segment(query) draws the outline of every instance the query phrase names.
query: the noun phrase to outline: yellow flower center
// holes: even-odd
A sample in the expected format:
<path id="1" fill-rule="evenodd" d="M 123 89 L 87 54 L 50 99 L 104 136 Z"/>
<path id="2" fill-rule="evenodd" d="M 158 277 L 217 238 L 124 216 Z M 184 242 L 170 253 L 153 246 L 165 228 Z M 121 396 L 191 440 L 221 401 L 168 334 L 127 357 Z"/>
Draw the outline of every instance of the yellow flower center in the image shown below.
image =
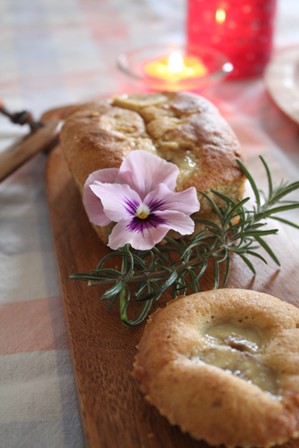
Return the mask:
<path id="1" fill-rule="evenodd" d="M 138 218 L 143 220 L 147 218 L 150 214 L 150 210 L 149 209 L 145 204 L 141 204 L 137 209 L 135 215 Z"/>

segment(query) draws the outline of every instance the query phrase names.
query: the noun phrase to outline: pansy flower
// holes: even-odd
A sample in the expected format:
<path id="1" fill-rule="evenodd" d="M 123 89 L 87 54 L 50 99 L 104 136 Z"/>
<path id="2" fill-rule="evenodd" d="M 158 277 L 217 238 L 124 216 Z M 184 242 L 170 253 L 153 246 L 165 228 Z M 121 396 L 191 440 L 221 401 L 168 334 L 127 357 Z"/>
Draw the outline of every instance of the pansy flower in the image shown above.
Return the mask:
<path id="1" fill-rule="evenodd" d="M 200 209 L 196 189 L 192 187 L 180 192 L 175 192 L 176 181 L 179 171 L 176 165 L 148 152 L 140 150 L 134 150 L 126 157 L 119 169 L 110 168 L 96 171 L 89 176 L 85 184 L 83 192 L 83 202 L 90 221 L 94 224 L 100 226 L 106 226 L 112 222 L 116 222 L 109 237 L 108 246 L 115 250 L 129 243 L 134 249 L 145 250 L 151 249 L 165 237 L 169 230 L 173 230 L 182 235 L 192 234 L 194 230 L 194 222 L 189 216 Z"/>

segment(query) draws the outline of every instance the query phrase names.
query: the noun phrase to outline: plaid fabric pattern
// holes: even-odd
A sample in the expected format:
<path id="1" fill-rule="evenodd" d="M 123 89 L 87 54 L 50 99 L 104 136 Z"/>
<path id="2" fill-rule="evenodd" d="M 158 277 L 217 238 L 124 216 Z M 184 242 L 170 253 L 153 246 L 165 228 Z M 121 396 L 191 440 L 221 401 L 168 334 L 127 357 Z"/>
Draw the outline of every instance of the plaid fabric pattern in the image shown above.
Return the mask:
<path id="1" fill-rule="evenodd" d="M 44 177 L 46 156 L 41 154 L 25 165 L 0 185 L 0 447 L 9 448 L 82 448 L 84 444 L 68 342 L 66 333 L 60 287 L 58 281 L 53 242 L 50 227 Z M 129 85 L 127 78 L 119 73 L 116 64 L 117 55 L 131 47 L 151 42 L 153 35 L 166 39 L 170 36 L 182 38 L 184 23 L 184 3 L 180 0 L 173 0 L 163 7 L 158 0 L 141 2 L 117 0 L 29 0 L 1 0 L 0 5 L 0 55 L 1 60 L 0 81 L 0 96 L 11 111 L 26 109 L 31 110 L 36 118 L 44 111 L 57 106 L 86 100 L 115 92 L 133 90 L 135 85 Z M 27 130 L 10 124 L 6 118 L 0 116 L 0 150 L 4 150 L 13 140 L 22 136 Z"/>

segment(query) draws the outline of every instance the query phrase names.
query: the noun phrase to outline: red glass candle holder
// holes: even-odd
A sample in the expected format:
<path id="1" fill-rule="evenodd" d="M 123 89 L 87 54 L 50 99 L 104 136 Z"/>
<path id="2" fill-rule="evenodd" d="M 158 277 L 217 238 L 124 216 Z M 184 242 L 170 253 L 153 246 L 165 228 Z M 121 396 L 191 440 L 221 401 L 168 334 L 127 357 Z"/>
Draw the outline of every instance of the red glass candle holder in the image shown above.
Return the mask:
<path id="1" fill-rule="evenodd" d="M 226 55 L 230 62 L 235 66 L 230 78 L 241 79 L 253 77 L 260 75 L 263 71 L 271 56 L 273 40 L 273 33 L 276 10 L 276 0 L 188 0 L 187 21 L 187 44 L 191 46 L 202 45 L 212 48 Z"/>

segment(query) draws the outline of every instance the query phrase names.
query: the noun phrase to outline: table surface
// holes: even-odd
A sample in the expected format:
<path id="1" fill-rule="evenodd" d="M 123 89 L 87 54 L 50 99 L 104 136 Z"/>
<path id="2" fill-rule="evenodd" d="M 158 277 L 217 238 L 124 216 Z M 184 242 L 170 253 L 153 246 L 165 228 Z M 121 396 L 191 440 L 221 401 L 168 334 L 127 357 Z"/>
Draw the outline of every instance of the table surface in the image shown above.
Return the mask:
<path id="1" fill-rule="evenodd" d="M 78 406 L 54 248 L 53 238 L 50 224 L 44 173 L 48 155 L 40 154 L 0 184 L 0 441 L 0 446 L 7 448 L 27 447 L 32 448 L 80 448 L 85 446 Z M 182 0 L 145 0 L 138 2 L 131 0 L 33 0 L 29 2 L 14 0 L 2 0 L 0 6 L 1 37 L 0 42 L 1 65 L 0 76 L 0 96 L 10 110 L 30 109 L 36 118 L 46 110 L 65 104 L 75 103 L 119 92 L 131 92 L 143 89 L 117 70 L 116 63 L 117 56 L 128 49 L 145 44 L 184 40 L 185 4 Z M 295 180 L 299 179 L 299 164 L 298 125 L 285 116 L 274 104 L 266 91 L 263 78 L 231 83 L 226 82 L 202 92 L 218 106 L 237 134 L 249 163 L 260 154 L 264 154 L 275 172 L 286 179 Z M 299 45 L 299 5 L 296 0 L 280 0 L 278 4 L 277 27 L 275 37 L 275 53 L 291 45 Z M 25 130 L 9 123 L 4 117 L 0 117 L 0 147 L 2 151 L 10 143 L 24 134 Z M 299 235 L 294 231 L 286 231 L 287 236 L 295 248 L 299 248 Z"/>

